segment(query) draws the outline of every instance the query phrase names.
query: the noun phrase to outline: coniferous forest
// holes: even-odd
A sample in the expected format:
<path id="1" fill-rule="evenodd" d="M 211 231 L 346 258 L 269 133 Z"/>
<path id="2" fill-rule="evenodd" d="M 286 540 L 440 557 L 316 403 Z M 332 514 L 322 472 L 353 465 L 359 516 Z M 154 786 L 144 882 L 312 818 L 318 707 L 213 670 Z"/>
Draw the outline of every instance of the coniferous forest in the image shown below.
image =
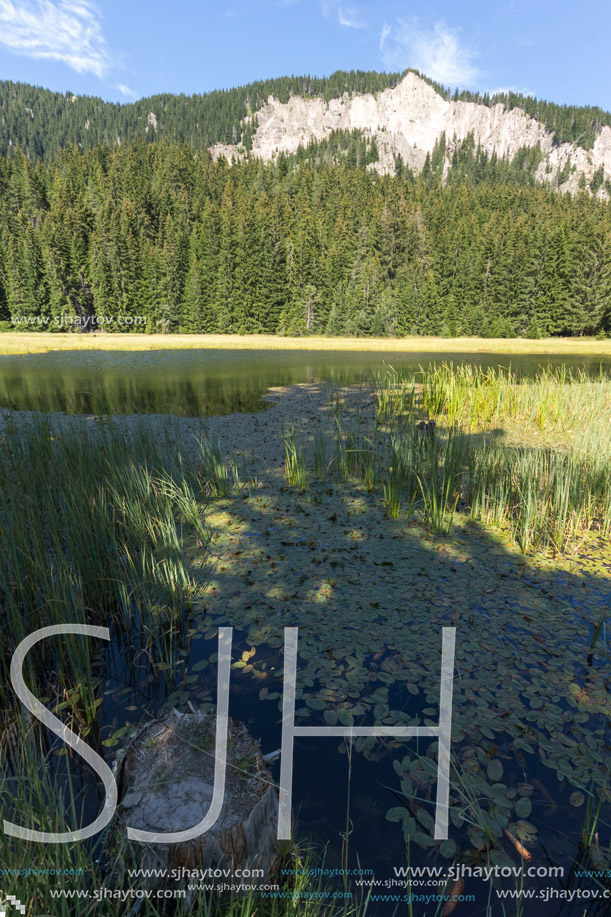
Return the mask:
<path id="1" fill-rule="evenodd" d="M 348 94 L 377 93 L 397 85 L 409 70 L 402 73 L 380 73 L 373 71 L 336 71 L 328 77 L 294 76 L 269 79 L 238 87 L 192 95 L 160 94 L 122 105 L 87 96 L 77 96 L 69 91 L 63 94 L 26 84 L 0 80 L 0 155 L 22 148 L 32 160 L 52 159 L 60 149 L 72 144 L 84 151 L 101 143 L 126 145 L 139 138 L 151 143 L 182 141 L 194 149 L 204 149 L 216 143 L 239 144 L 248 151 L 257 125 L 256 114 L 271 95 L 286 104 L 291 95 L 323 98 L 327 101 Z M 485 95 L 465 90 L 454 92 L 412 69 L 444 98 L 492 106 L 500 103 L 508 110 L 518 107 L 546 126 L 557 143 L 574 142 L 588 149 L 592 147 L 598 131 L 605 125 L 611 125 L 611 114 L 597 107 L 560 105 L 513 92 Z M 155 114 L 155 124 L 148 120 L 151 112 Z"/>
<path id="2" fill-rule="evenodd" d="M 611 208 L 607 201 L 591 196 L 587 189 L 574 197 L 534 185 L 538 149 L 524 150 L 510 162 L 485 155 L 467 137 L 442 181 L 444 137 L 418 177 L 398 161 L 396 176 L 380 176 L 367 167 L 378 158 L 374 145 L 357 132 L 341 134 L 269 164 L 246 158 L 230 165 L 185 141 L 178 114 L 163 138 L 140 137 L 118 144 L 100 134 L 89 148 L 66 143 L 50 108 L 48 124 L 57 124 L 53 142 L 32 155 L 24 134 L 24 150 L 12 144 L 0 159 L 0 329 L 14 328 L 14 318 L 31 321 L 27 329 L 54 330 L 58 315 L 109 323 L 117 316 L 138 317 L 138 324 L 123 325 L 123 330 L 292 334 L 545 336 L 611 334 Z M 223 139 L 246 102 L 255 108 L 274 87 L 270 83 L 219 94 L 218 121 L 207 140 Z M 343 74 L 301 90 L 333 95 L 343 89 L 378 90 L 399 75 Z M 26 87 L 46 101 L 54 94 Z M 294 91 L 288 80 L 275 90 Z"/>

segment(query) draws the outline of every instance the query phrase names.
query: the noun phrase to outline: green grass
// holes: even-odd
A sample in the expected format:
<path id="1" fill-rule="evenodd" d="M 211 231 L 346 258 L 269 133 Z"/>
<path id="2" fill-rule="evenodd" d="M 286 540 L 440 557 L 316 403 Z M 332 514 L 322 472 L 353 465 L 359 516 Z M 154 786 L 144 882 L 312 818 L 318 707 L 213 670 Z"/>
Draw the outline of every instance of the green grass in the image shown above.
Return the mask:
<path id="1" fill-rule="evenodd" d="M 196 471 L 180 451 L 137 430 L 129 440 L 110 424 L 99 425 L 87 433 L 66 429 L 53 433 L 44 416 L 19 429 L 12 423 L 0 441 L 0 626 L 5 637 L 0 655 L 0 706 L 8 712 L 15 708 L 8 675 L 12 653 L 19 642 L 37 629 L 55 624 L 82 623 L 109 626 L 116 640 L 127 638 L 145 649 L 165 635 L 170 644 L 183 627 L 183 614 L 200 596 L 203 587 L 194 583 L 184 551 L 185 536 L 195 538 L 205 564 L 208 536 L 203 517 L 204 508 Z M 55 683 L 74 686 L 69 706 L 86 731 L 92 727 L 99 702 L 94 689 L 97 682 L 90 658 L 99 647 L 83 652 L 84 639 L 73 637 L 54 647 L 37 648 L 26 657 L 30 680 L 48 694 L 51 671 Z"/>
<path id="2" fill-rule="evenodd" d="M 602 371 L 596 379 L 579 370 L 571 370 L 563 366 L 557 369 L 541 369 L 533 379 L 520 380 L 509 370 L 499 369 L 485 371 L 473 365 L 454 366 L 451 362 L 422 373 L 422 407 L 434 416 L 441 417 L 450 425 L 457 423 L 470 430 L 481 429 L 492 424 L 514 422 L 530 433 L 560 434 L 564 443 L 572 443 L 576 438 L 592 440 L 596 450 L 600 447 L 602 429 L 611 416 L 611 377 Z M 394 385 L 400 389 L 409 384 L 404 380 Z"/>
<path id="3" fill-rule="evenodd" d="M 38 418 L 25 430 L 12 426 L 0 441 L 0 622 L 17 640 L 39 626 L 76 619 L 92 623 L 113 623 L 128 630 L 143 612 L 155 608 L 160 620 L 170 620 L 192 599 L 192 586 L 182 559 L 182 530 L 195 531 L 203 544 L 206 538 L 195 473 L 181 453 L 176 451 L 170 466 L 163 454 L 163 446 L 144 433 L 136 433 L 130 442 L 110 424 L 100 425 L 87 435 L 66 429 L 54 434 L 44 418 Z"/>
<path id="4" fill-rule="evenodd" d="M 212 440 L 204 434 L 199 441 L 201 464 L 200 479 L 206 494 L 215 499 L 227 497 L 231 489 L 229 470 L 221 448 L 220 439 Z M 238 483 L 237 468 L 233 476 Z"/>

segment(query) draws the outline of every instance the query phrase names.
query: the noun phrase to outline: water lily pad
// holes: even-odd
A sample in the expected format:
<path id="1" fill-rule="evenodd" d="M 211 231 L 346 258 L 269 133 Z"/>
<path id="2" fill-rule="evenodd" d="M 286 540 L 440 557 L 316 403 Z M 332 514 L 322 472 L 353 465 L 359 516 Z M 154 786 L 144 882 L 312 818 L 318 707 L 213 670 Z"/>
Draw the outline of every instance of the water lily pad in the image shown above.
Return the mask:
<path id="1" fill-rule="evenodd" d="M 454 840 L 449 839 L 442 842 L 439 849 L 440 855 L 447 859 L 450 859 L 454 857 L 456 852 L 457 846 Z"/>
<path id="2" fill-rule="evenodd" d="M 526 819 L 530 814 L 532 810 L 532 803 L 528 797 L 521 797 L 517 802 L 515 806 L 515 811 L 517 816 L 522 819 Z"/>

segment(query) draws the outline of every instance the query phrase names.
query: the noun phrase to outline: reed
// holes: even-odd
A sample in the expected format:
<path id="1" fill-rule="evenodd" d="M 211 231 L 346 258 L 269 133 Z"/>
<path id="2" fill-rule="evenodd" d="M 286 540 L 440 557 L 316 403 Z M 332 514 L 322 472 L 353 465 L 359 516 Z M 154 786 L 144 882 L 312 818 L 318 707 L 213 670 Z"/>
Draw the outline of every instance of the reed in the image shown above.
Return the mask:
<path id="1" fill-rule="evenodd" d="M 185 535 L 194 536 L 204 555 L 208 539 L 201 502 L 197 494 L 197 476 L 182 453 L 164 454 L 161 444 L 140 430 L 129 439 L 109 424 L 98 427 L 87 436 L 65 429 L 53 432 L 44 416 L 20 431 L 11 423 L 0 443 L 0 625 L 6 637 L 0 655 L 0 708 L 11 710 L 15 701 L 8 690 L 10 658 L 18 642 L 39 628 L 55 624 L 80 623 L 109 625 L 118 639 L 122 633 L 144 644 L 182 624 L 183 613 L 199 596 L 203 588 L 192 580 L 183 549 Z M 33 683 L 48 688 L 48 672 L 55 672 L 58 683 L 73 685 L 97 683 L 79 638 L 65 640 L 65 650 L 36 648 L 27 657 Z M 85 722 L 92 722 L 97 700 L 82 695 Z"/>
<path id="2" fill-rule="evenodd" d="M 327 440 L 322 430 L 318 430 L 314 439 L 314 474 L 316 478 L 320 483 L 324 483 L 327 477 L 328 471 L 327 448 Z"/>
<path id="3" fill-rule="evenodd" d="M 303 447 L 296 445 L 295 432 L 293 426 L 289 430 L 284 432 L 285 462 L 285 472 L 288 483 L 292 486 L 294 486 L 301 490 L 307 490 L 308 486 L 308 478 L 304 456 Z"/>
<path id="4" fill-rule="evenodd" d="M 199 441 L 199 446 L 201 465 L 200 478 L 203 489 L 206 494 L 215 499 L 228 497 L 231 487 L 229 470 L 222 451 L 219 439 L 212 439 L 204 434 Z M 239 486 L 239 471 L 236 464 L 232 462 L 232 471 L 235 485 Z"/>
<path id="5" fill-rule="evenodd" d="M 442 445 L 437 436 L 427 436 L 425 448 L 426 453 L 425 472 L 421 475 L 416 471 L 423 501 L 423 516 L 430 532 L 436 534 L 445 534 L 449 529 L 460 495 L 462 471 L 461 459 L 463 450 L 457 450 L 455 444 L 459 436 L 455 429 L 451 429 L 446 442 Z"/>
<path id="6" fill-rule="evenodd" d="M 390 468 L 388 474 L 383 482 L 383 489 L 384 503 L 388 517 L 397 518 L 400 516 L 404 486 L 405 470 L 399 450 L 393 449 Z"/>
<path id="7" fill-rule="evenodd" d="M 26 719 L 10 687 L 9 669 L 13 650 L 22 639 L 43 626 L 71 623 L 103 624 L 111 629 L 112 647 L 76 636 L 46 640 L 28 654 L 24 668 L 27 683 L 41 701 L 91 744 L 100 749 L 99 710 L 102 700 L 98 690 L 110 655 L 122 642 L 139 647 L 171 645 L 184 627 L 184 614 L 203 589 L 191 579 L 184 549 L 185 537 L 195 537 L 205 557 L 207 538 L 196 470 L 180 449 L 152 436 L 137 428 L 130 437 L 120 432 L 110 420 L 84 431 L 52 427 L 43 415 L 26 425 L 9 418 L 0 445 L 0 624 L 4 637 L 0 654 L 0 801 L 5 819 L 42 830 L 63 832 L 85 822 L 80 793 L 70 772 L 81 759 L 73 755 L 67 768 L 63 743 L 56 743 L 38 722 Z M 105 884 L 98 865 L 101 854 L 100 844 L 34 845 L 5 837 L 0 844 L 2 868 L 16 870 L 36 865 L 37 869 L 77 870 L 97 887 Z M 2 877 L 2 892 L 16 894 L 33 914 L 52 912 L 60 917 L 81 913 L 78 902 L 62 899 L 49 900 L 50 880 L 42 872 L 25 880 Z M 98 913 L 113 913 L 110 906 Z"/>
<path id="8" fill-rule="evenodd" d="M 571 370 L 563 366 L 556 368 L 543 368 L 531 379 L 519 379 L 511 370 L 502 368 L 486 370 L 468 364 L 456 367 L 451 363 L 445 363 L 432 369 L 420 370 L 422 408 L 437 417 L 442 417 L 448 425 L 458 424 L 471 430 L 480 429 L 491 423 L 517 422 L 524 430 L 560 434 L 567 445 L 574 444 L 584 451 L 594 453 L 603 445 L 603 453 L 609 455 L 608 437 L 602 436 L 611 419 L 611 375 L 601 372 L 594 379 L 580 370 Z M 402 385 L 410 384 L 405 378 Z"/>
<path id="9" fill-rule="evenodd" d="M 417 511 L 433 535 L 447 533 L 458 506 L 474 519 L 504 530 L 523 552 L 542 551 L 564 554 L 576 551 L 590 532 L 606 538 L 611 530 L 611 441 L 607 433 L 611 425 L 611 377 L 601 374 L 593 379 L 565 368 L 541 370 L 533 379 L 520 379 L 509 369 L 485 370 L 469 365 L 445 364 L 428 370 L 420 368 L 417 381 L 390 368 L 374 377 L 375 418 L 369 431 L 352 431 L 336 399 L 335 443 L 324 444 L 320 433 L 316 442 L 316 455 L 335 453 L 327 466 L 343 480 L 351 479 L 381 492 L 387 514 L 392 517 Z M 532 441 L 528 445 L 507 443 L 497 429 L 510 422 Z M 320 480 L 320 458 L 314 468 Z M 434 417 L 438 427 L 425 422 Z"/>

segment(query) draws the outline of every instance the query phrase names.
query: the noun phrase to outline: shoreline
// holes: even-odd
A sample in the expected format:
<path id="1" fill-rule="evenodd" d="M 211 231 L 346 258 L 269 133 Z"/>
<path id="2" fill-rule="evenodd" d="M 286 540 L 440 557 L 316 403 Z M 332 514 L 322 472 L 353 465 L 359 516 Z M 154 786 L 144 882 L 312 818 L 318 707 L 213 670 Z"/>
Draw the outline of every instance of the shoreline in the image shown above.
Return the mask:
<path id="1" fill-rule="evenodd" d="M 611 339 L 555 338 L 540 339 L 510 338 L 493 339 L 468 337 L 458 338 L 426 337 L 382 338 L 363 338 L 314 336 L 310 337 L 281 337 L 273 335 L 160 335 L 100 333 L 96 334 L 59 334 L 40 332 L 26 333 L 0 332 L 0 356 L 5 356 L 68 351 L 141 351 L 187 349 L 218 349 L 256 351 L 290 351 L 398 353 L 499 354 L 520 354 L 601 357 L 611 356 Z"/>

